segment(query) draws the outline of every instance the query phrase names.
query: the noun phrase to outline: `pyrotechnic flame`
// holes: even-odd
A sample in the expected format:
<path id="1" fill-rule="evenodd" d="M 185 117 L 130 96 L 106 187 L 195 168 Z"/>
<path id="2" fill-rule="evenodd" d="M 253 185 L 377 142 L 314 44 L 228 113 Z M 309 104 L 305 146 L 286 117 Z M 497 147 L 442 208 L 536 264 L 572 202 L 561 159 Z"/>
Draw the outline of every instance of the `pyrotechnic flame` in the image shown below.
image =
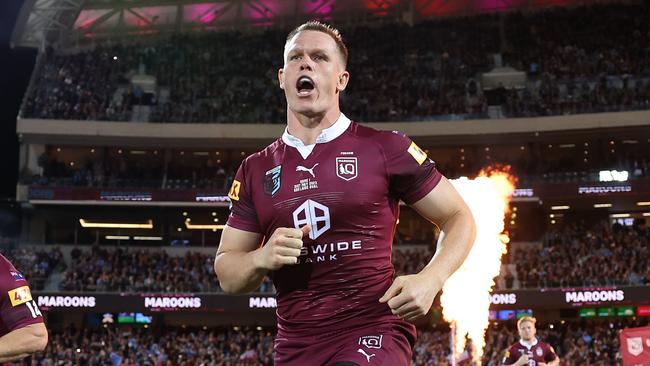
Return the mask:
<path id="1" fill-rule="evenodd" d="M 504 217 L 508 210 L 510 198 L 515 188 L 515 178 L 509 174 L 509 167 L 481 171 L 478 177 L 472 180 L 463 177 L 452 181 L 452 183 L 467 203 L 474 216 L 477 230 L 475 243 L 463 265 L 445 283 L 441 297 L 441 303 L 445 320 L 455 325 L 452 329 L 455 333 L 455 343 L 454 358 L 462 353 L 466 344 L 466 337 L 472 340 L 472 360 L 479 365 L 485 343 L 485 334 L 489 321 L 489 295 L 495 283 L 494 278 L 500 273 L 501 258 L 507 251 L 508 235 L 504 231 Z"/>

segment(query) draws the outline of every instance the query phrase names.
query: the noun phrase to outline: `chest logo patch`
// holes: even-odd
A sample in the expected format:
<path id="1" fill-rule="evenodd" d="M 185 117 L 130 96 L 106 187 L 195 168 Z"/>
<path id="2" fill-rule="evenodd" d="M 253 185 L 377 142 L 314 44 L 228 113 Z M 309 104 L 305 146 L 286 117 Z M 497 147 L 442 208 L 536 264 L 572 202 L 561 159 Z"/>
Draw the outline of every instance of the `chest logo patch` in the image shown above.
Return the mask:
<path id="1" fill-rule="evenodd" d="M 340 178 L 346 181 L 350 181 L 358 176 L 358 163 L 356 157 L 336 157 L 336 175 Z"/>
<path id="2" fill-rule="evenodd" d="M 263 187 L 264 191 L 267 195 L 274 196 L 278 193 L 281 187 L 281 170 L 283 166 L 279 165 L 267 171 L 266 171 L 264 179 Z"/>
<path id="3" fill-rule="evenodd" d="M 309 238 L 313 240 L 317 238 L 331 228 L 331 225 L 329 208 L 326 206 L 312 200 L 306 200 L 304 203 L 294 210 L 293 214 L 294 228 L 300 228 L 307 224 L 311 225 L 311 230 L 309 233 Z"/>

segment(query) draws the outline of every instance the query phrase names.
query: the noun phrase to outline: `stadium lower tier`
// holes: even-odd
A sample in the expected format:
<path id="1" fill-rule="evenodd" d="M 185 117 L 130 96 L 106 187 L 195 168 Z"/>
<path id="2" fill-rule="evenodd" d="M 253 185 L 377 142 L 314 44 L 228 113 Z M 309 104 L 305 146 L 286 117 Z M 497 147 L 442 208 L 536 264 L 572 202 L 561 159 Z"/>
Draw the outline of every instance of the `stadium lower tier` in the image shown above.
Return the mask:
<path id="1" fill-rule="evenodd" d="M 45 351 L 15 365 L 207 365 L 273 365 L 273 349 L 275 329 L 266 327 L 205 327 L 191 328 L 183 326 L 175 327 L 158 327 L 154 324 L 125 326 L 114 323 L 95 327 L 76 327 L 68 325 L 64 328 L 51 327 L 49 345 Z M 561 365 L 621 365 L 618 333 L 619 329 L 650 325 L 650 318 L 611 319 L 591 319 L 573 322 L 537 323 L 539 338 L 552 345 L 561 358 Z M 426 330 L 420 330 L 413 352 L 412 365 L 451 365 L 450 356 L 449 328 L 445 324 Z M 515 322 L 502 323 L 492 323 L 486 333 L 486 347 L 482 360 L 484 365 L 491 366 L 500 365 L 506 348 L 518 340 Z M 459 364 L 469 364 L 467 353 L 462 355 Z"/>

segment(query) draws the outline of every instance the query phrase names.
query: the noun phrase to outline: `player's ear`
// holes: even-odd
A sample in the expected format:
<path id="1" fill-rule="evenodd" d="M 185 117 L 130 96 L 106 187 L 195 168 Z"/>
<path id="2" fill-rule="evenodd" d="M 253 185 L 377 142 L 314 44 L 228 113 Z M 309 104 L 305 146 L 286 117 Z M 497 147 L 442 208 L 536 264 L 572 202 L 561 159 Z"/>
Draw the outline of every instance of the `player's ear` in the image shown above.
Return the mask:
<path id="1" fill-rule="evenodd" d="M 278 71 L 278 79 L 280 87 L 280 88 L 284 90 L 284 72 L 282 68 L 281 67 Z"/>
<path id="2" fill-rule="evenodd" d="M 338 79 L 337 82 L 337 91 L 340 92 L 344 90 L 345 90 L 349 81 L 349 76 L 350 78 L 349 72 L 345 71 L 344 72 L 340 74 Z"/>

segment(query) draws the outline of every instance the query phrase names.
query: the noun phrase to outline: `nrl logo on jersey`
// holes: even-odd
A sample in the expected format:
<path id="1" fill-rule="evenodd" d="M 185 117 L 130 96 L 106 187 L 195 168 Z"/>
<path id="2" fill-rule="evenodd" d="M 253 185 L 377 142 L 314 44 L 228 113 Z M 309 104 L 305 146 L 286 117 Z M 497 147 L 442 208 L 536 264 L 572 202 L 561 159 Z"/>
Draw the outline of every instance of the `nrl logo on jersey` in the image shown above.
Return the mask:
<path id="1" fill-rule="evenodd" d="M 267 171 L 266 171 L 263 185 L 264 191 L 267 195 L 274 196 L 278 193 L 281 187 L 281 170 L 283 166 L 279 165 Z"/>

